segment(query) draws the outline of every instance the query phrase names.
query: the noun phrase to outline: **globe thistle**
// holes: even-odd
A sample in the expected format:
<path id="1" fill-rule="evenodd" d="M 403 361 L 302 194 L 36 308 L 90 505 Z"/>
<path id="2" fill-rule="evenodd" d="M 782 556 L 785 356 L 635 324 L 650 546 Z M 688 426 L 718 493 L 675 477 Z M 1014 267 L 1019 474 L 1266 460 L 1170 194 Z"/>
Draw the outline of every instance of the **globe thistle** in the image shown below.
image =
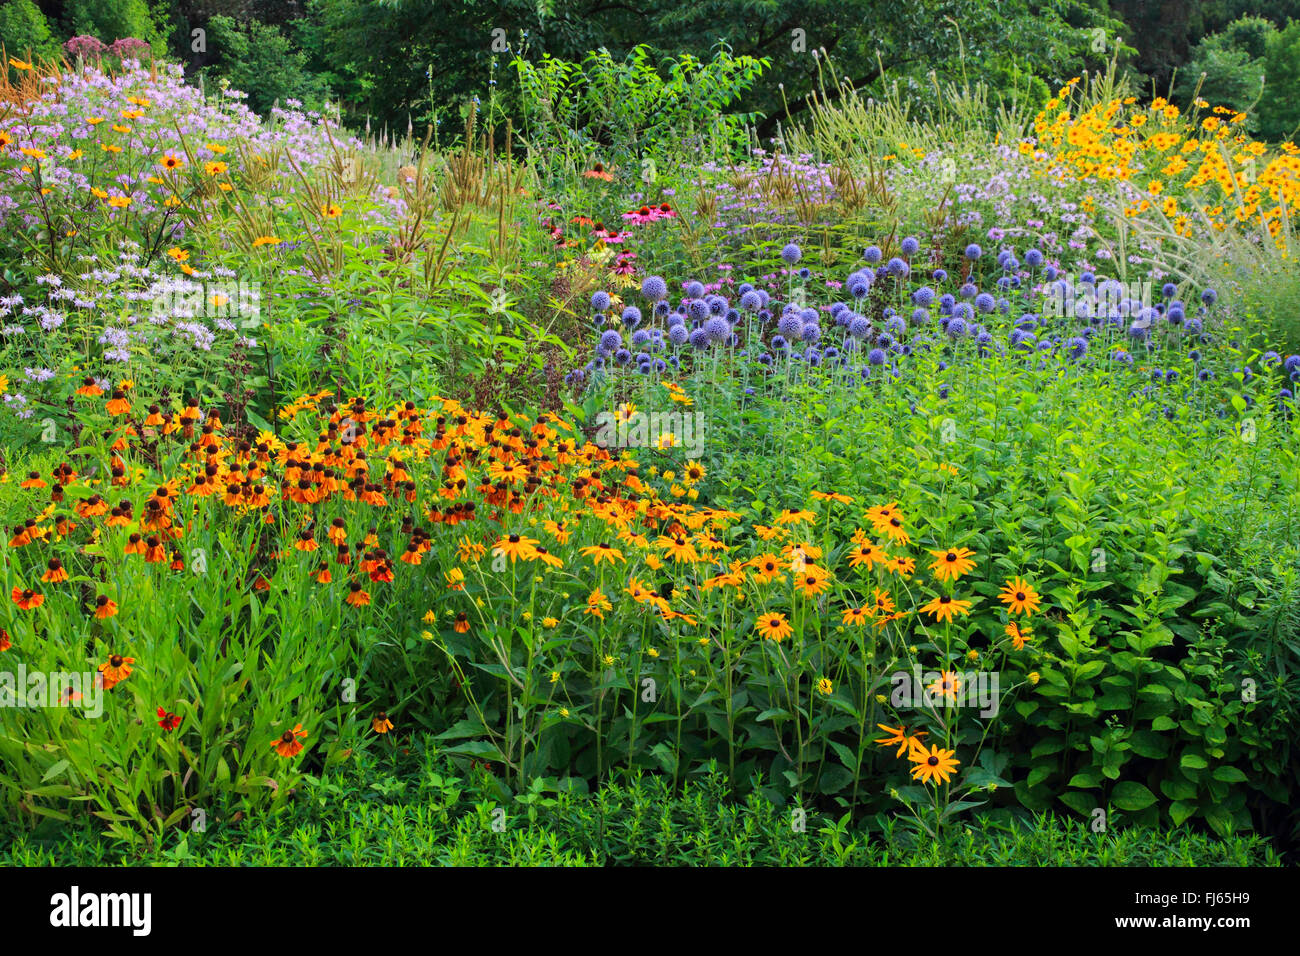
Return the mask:
<path id="1" fill-rule="evenodd" d="M 1067 347 L 1070 357 L 1076 359 L 1082 358 L 1087 354 L 1088 348 L 1088 343 L 1086 338 L 1080 336 L 1076 336 L 1067 342 Z"/>
<path id="2" fill-rule="evenodd" d="M 987 293 L 981 293 L 975 297 L 974 302 L 975 308 L 984 313 L 991 312 L 995 305 L 995 300 L 993 296 Z"/>
<path id="3" fill-rule="evenodd" d="M 925 308 L 919 307 L 912 311 L 911 316 L 911 320 L 913 324 L 920 325 L 928 324 L 930 316 L 929 310 Z"/>
<path id="4" fill-rule="evenodd" d="M 703 284 L 697 281 L 692 281 L 687 283 L 684 290 L 687 297 L 693 299 L 698 299 L 703 297 L 704 293 L 704 288 Z"/>
<path id="5" fill-rule="evenodd" d="M 709 346 L 710 342 L 708 334 L 702 327 L 694 330 L 690 333 L 689 340 L 690 344 L 695 348 L 701 350 L 705 349 Z"/>
<path id="6" fill-rule="evenodd" d="M 799 262 L 802 257 L 802 252 L 799 246 L 794 243 L 789 243 L 782 248 L 780 254 L 780 258 L 789 265 L 793 265 Z"/>
<path id="7" fill-rule="evenodd" d="M 777 326 L 778 332 L 787 339 L 795 339 L 800 337 L 803 325 L 802 319 L 794 312 L 784 314 L 778 321 Z"/>
<path id="8" fill-rule="evenodd" d="M 627 348 L 619 348 L 614 354 L 614 359 L 617 364 L 621 366 L 628 364 L 632 358 L 632 354 Z"/>
<path id="9" fill-rule="evenodd" d="M 1025 263 L 1031 268 L 1038 268 L 1044 262 L 1044 257 L 1041 251 L 1036 248 L 1031 248 L 1025 251 Z"/>
<path id="10" fill-rule="evenodd" d="M 722 316 L 711 316 L 704 324 L 703 328 L 710 341 L 715 342 L 721 342 L 725 340 L 731 332 L 730 324 Z"/>
<path id="11" fill-rule="evenodd" d="M 890 259 L 886 267 L 889 274 L 899 277 L 903 277 L 909 274 L 910 268 L 905 260 L 899 257 L 895 257 Z"/>
<path id="12" fill-rule="evenodd" d="M 690 336 L 690 332 L 683 322 L 679 321 L 678 323 L 669 327 L 668 334 L 669 339 L 675 346 L 681 346 L 687 343 Z"/>
<path id="13" fill-rule="evenodd" d="M 611 302 L 610 296 L 605 291 L 598 291 L 591 296 L 590 304 L 593 310 L 598 313 L 608 312 Z"/>
<path id="14" fill-rule="evenodd" d="M 871 330 L 871 325 L 868 319 L 859 315 L 854 315 L 848 325 L 848 329 L 851 336 L 856 339 L 865 339 L 869 334 Z"/>
<path id="15" fill-rule="evenodd" d="M 687 305 L 687 313 L 695 322 L 702 322 L 709 317 L 710 313 L 708 303 L 701 299 L 694 299 Z"/>
<path id="16" fill-rule="evenodd" d="M 756 291 L 750 290 L 745 292 L 741 295 L 740 302 L 741 307 L 747 311 L 754 312 L 758 311 L 762 304 L 762 298 Z"/>
<path id="17" fill-rule="evenodd" d="M 814 343 L 818 341 L 821 335 L 821 328 L 816 322 L 810 322 L 803 325 L 800 335 L 801 339 L 805 342 Z"/>
<path id="18" fill-rule="evenodd" d="M 959 338 L 966 332 L 967 328 L 966 322 L 961 317 L 954 317 L 949 320 L 947 327 L 947 332 L 949 336 L 955 339 Z"/>
<path id="19" fill-rule="evenodd" d="M 970 243 L 964 251 L 964 254 L 967 259 L 973 260 L 977 260 L 983 256 L 983 250 L 978 244 Z"/>
<path id="20" fill-rule="evenodd" d="M 849 287 L 849 291 L 852 296 L 857 299 L 863 299 L 870 293 L 870 285 L 864 278 L 858 277 Z"/>
<path id="21" fill-rule="evenodd" d="M 920 250 L 920 243 L 917 238 L 909 236 L 904 238 L 900 244 L 900 249 L 904 256 L 913 256 Z"/>
<path id="22" fill-rule="evenodd" d="M 641 290 L 644 297 L 652 302 L 657 303 L 666 298 L 668 291 L 668 287 L 664 279 L 658 276 L 648 276 L 643 280 Z"/>
<path id="23" fill-rule="evenodd" d="M 1207 306 L 1212 306 L 1217 300 L 1218 295 L 1216 290 L 1212 288 L 1207 288 L 1201 292 L 1201 301 Z"/>
<path id="24" fill-rule="evenodd" d="M 651 340 L 651 335 L 649 330 L 645 329 L 639 329 L 632 334 L 630 341 L 632 345 L 641 348 L 645 347 Z"/>
<path id="25" fill-rule="evenodd" d="M 1166 299 L 1171 299 L 1177 294 L 1178 288 L 1176 284 L 1171 282 L 1167 282 L 1162 287 L 1162 296 Z"/>
<path id="26" fill-rule="evenodd" d="M 599 344 L 601 349 L 608 353 L 614 351 L 620 347 L 622 343 L 622 338 L 619 332 L 613 329 L 609 329 L 600 336 Z"/>
<path id="27" fill-rule="evenodd" d="M 627 328 L 635 328 L 642 320 L 642 314 L 639 308 L 632 306 L 628 306 L 623 311 L 621 316 L 623 325 Z"/>
<path id="28" fill-rule="evenodd" d="M 866 262 L 874 264 L 881 261 L 883 254 L 880 248 L 874 245 L 866 248 L 863 254 L 863 258 Z"/>
<path id="29" fill-rule="evenodd" d="M 932 278 L 935 282 L 940 283 L 946 281 L 948 277 L 947 271 L 941 268 L 933 270 Z"/>
<path id="30" fill-rule="evenodd" d="M 911 295 L 911 299 L 914 304 L 920 306 L 927 307 L 934 301 L 935 295 L 935 291 L 928 286 L 921 286 L 913 291 Z"/>
<path id="31" fill-rule="evenodd" d="M 786 349 L 788 345 L 786 338 L 779 334 L 773 337 L 770 344 L 772 349 L 778 351 Z"/>
<path id="32" fill-rule="evenodd" d="M 868 354 L 868 361 L 871 365 L 876 366 L 883 365 L 886 359 L 886 354 L 884 350 L 880 348 L 873 348 Z"/>

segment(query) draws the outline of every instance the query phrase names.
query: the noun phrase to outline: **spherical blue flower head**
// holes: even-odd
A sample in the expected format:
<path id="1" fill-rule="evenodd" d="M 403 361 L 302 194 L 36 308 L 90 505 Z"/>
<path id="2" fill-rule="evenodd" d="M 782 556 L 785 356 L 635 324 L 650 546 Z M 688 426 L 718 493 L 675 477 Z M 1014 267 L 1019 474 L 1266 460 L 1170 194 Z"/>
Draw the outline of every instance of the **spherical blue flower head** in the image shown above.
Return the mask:
<path id="1" fill-rule="evenodd" d="M 619 348 L 614 354 L 614 361 L 620 366 L 628 364 L 632 359 L 632 353 L 627 348 Z"/>
<path id="2" fill-rule="evenodd" d="M 1051 281 L 1057 278 L 1058 272 L 1055 267 L 1048 265 L 1044 270 L 1044 280 Z"/>
<path id="3" fill-rule="evenodd" d="M 1004 249 L 998 252 L 996 256 L 996 263 L 999 268 L 1005 269 L 1008 261 L 1014 257 L 1012 251 Z"/>
<path id="4" fill-rule="evenodd" d="M 819 325 L 815 322 L 810 322 L 803 325 L 800 333 L 800 337 L 804 342 L 813 343 L 817 342 L 821 335 L 821 330 Z"/>
<path id="5" fill-rule="evenodd" d="M 781 249 L 780 255 L 781 259 L 789 265 L 793 265 L 799 262 L 802 257 L 802 252 L 799 246 L 794 243 L 789 243 Z"/>
<path id="6" fill-rule="evenodd" d="M 1203 328 L 1201 320 L 1195 317 L 1191 317 L 1186 320 L 1184 326 L 1187 332 L 1191 334 L 1197 334 L 1201 333 Z"/>
<path id="7" fill-rule="evenodd" d="M 1041 251 L 1036 248 L 1028 248 L 1025 253 L 1025 263 L 1031 268 L 1037 268 L 1043 264 L 1044 257 Z"/>
<path id="8" fill-rule="evenodd" d="M 995 283 L 996 288 L 1002 291 L 1006 291 L 1012 287 L 1012 277 L 1008 276 L 1002 276 L 997 279 Z"/>
<path id="9" fill-rule="evenodd" d="M 603 327 L 606 323 L 607 320 L 605 315 L 597 313 L 593 318 L 594 327 L 598 329 Z"/>
<path id="10" fill-rule="evenodd" d="M 823 356 L 828 360 L 834 359 L 840 356 L 840 350 L 833 346 L 830 346 L 824 350 Z"/>
<path id="11" fill-rule="evenodd" d="M 752 312 L 758 311 L 762 305 L 762 297 L 755 291 L 751 289 L 743 293 L 740 298 L 740 306 L 747 311 Z"/>
<path id="12" fill-rule="evenodd" d="M 949 274 L 943 269 L 939 268 L 934 270 L 932 274 L 932 279 L 936 282 L 943 282 L 947 280 Z"/>
<path id="13" fill-rule="evenodd" d="M 646 376 L 650 375 L 652 368 L 652 363 L 648 360 L 637 365 L 637 373 Z"/>
<path id="14" fill-rule="evenodd" d="M 1095 274 L 1090 271 L 1084 271 L 1080 276 L 1080 283 L 1091 285 L 1095 283 L 1096 279 Z"/>
<path id="15" fill-rule="evenodd" d="M 679 346 L 686 344 L 689 339 L 690 332 L 686 327 L 684 323 L 679 321 L 678 323 L 670 326 L 668 330 L 668 338 L 674 345 Z"/>
<path id="16" fill-rule="evenodd" d="M 1009 340 L 1012 347 L 1019 349 L 1027 350 L 1031 349 L 1035 342 L 1035 338 L 1032 333 L 1026 330 L 1018 328 L 1012 331 Z"/>
<path id="17" fill-rule="evenodd" d="M 868 263 L 874 264 L 881 261 L 883 254 L 880 248 L 874 245 L 866 248 L 863 253 L 863 259 Z"/>
<path id="18" fill-rule="evenodd" d="M 1248 366 L 1238 370 L 1243 375 L 1243 383 L 1249 383 L 1255 377 L 1253 370 Z"/>
<path id="19" fill-rule="evenodd" d="M 715 315 L 724 315 L 729 305 L 727 299 L 718 295 L 707 296 L 705 300 L 708 305 L 710 314 Z"/>
<path id="20" fill-rule="evenodd" d="M 666 298 L 668 294 L 668 289 L 667 284 L 663 278 L 658 276 L 648 276 L 643 280 L 641 288 L 642 295 L 652 302 L 657 302 Z"/>
<path id="21" fill-rule="evenodd" d="M 884 364 L 886 360 L 886 354 L 884 350 L 880 348 L 873 348 L 868 354 L 867 359 L 870 364 L 874 366 L 880 366 Z"/>
<path id="22" fill-rule="evenodd" d="M 919 307 L 912 311 L 911 316 L 911 321 L 917 325 L 924 325 L 928 324 L 930 316 L 929 310 L 925 308 Z"/>
<path id="23" fill-rule="evenodd" d="M 1165 317 L 1171 324 L 1178 325 L 1182 323 L 1186 317 L 1183 307 L 1177 303 L 1173 303 L 1167 311 Z"/>
<path id="24" fill-rule="evenodd" d="M 653 310 L 653 315 L 662 319 L 672 314 L 671 307 L 667 300 L 662 300 L 655 303 Z"/>
<path id="25" fill-rule="evenodd" d="M 1213 305 L 1217 300 L 1217 291 L 1212 288 L 1206 288 L 1201 294 L 1201 301 L 1207 306 Z"/>
<path id="26" fill-rule="evenodd" d="M 761 309 L 758 313 L 757 317 L 760 324 L 766 325 L 772 321 L 773 317 L 772 312 L 766 309 Z"/>
<path id="27" fill-rule="evenodd" d="M 635 360 L 639 366 L 651 363 L 652 357 L 646 352 L 642 351 L 635 355 Z"/>
<path id="28" fill-rule="evenodd" d="M 691 299 L 703 298 L 705 292 L 703 284 L 697 281 L 689 281 L 684 288 L 686 298 Z"/>
<path id="29" fill-rule="evenodd" d="M 592 295 L 590 302 L 592 309 L 596 312 L 601 313 L 605 312 L 609 309 L 611 302 L 610 296 L 605 291 L 598 291 Z"/>
<path id="30" fill-rule="evenodd" d="M 730 308 L 725 311 L 724 317 L 728 323 L 734 326 L 740 321 L 741 317 L 740 311 L 734 308 Z"/>
<path id="31" fill-rule="evenodd" d="M 904 238 L 900 244 L 900 249 L 904 256 L 913 256 L 920 250 L 920 243 L 917 238 L 909 236 Z"/>
<path id="32" fill-rule="evenodd" d="M 992 311 L 996 303 L 994 297 L 987 293 L 981 293 L 975 297 L 974 303 L 975 308 L 984 313 L 988 313 Z"/>
<path id="33" fill-rule="evenodd" d="M 964 254 L 967 259 L 973 260 L 977 260 L 983 256 L 983 249 L 977 244 L 973 243 L 966 247 Z"/>
<path id="34" fill-rule="evenodd" d="M 1128 328 L 1128 336 L 1136 340 L 1145 340 L 1149 333 L 1149 327 L 1140 325 L 1135 323 Z"/>
<path id="35" fill-rule="evenodd" d="M 1295 382 L 1300 382 L 1300 369 L 1297 369 L 1289 374 L 1290 381 Z"/>
<path id="36" fill-rule="evenodd" d="M 628 328 L 634 328 L 639 325 L 642 319 L 642 314 L 639 308 L 632 306 L 628 306 L 623 310 L 622 317 L 623 325 Z"/>
<path id="37" fill-rule="evenodd" d="M 817 367 L 821 365 L 823 356 L 816 349 L 810 348 L 805 353 L 804 358 L 810 366 Z"/>
<path id="38" fill-rule="evenodd" d="M 1300 355 L 1287 355 L 1283 363 L 1283 368 L 1286 373 L 1290 374 L 1300 370 Z"/>
<path id="39" fill-rule="evenodd" d="M 690 344 L 697 349 L 703 350 L 709 346 L 710 340 L 707 331 L 702 328 L 694 329 L 690 334 L 689 339 Z"/>
<path id="40" fill-rule="evenodd" d="M 946 371 L 949 367 L 948 362 L 940 360 L 937 367 L 939 371 Z"/>
<path id="41" fill-rule="evenodd" d="M 886 267 L 887 271 L 892 275 L 898 277 L 902 277 L 909 274 L 910 268 L 905 260 L 899 257 L 895 257 L 890 259 Z"/>
<path id="42" fill-rule="evenodd" d="M 941 399 L 948 399 L 950 392 L 950 387 L 946 384 L 941 384 L 938 389 L 938 394 Z"/>
<path id="43" fill-rule="evenodd" d="M 949 312 L 955 307 L 956 301 L 955 297 L 948 293 L 944 293 L 939 300 L 940 308 Z"/>
<path id="44" fill-rule="evenodd" d="M 1189 359 L 1194 363 L 1201 361 L 1202 355 L 1198 349 L 1192 349 L 1189 353 Z"/>
<path id="45" fill-rule="evenodd" d="M 906 332 L 907 326 L 906 321 L 900 316 L 895 315 L 888 320 L 887 324 L 887 328 L 894 333 L 900 336 Z"/>
<path id="46" fill-rule="evenodd" d="M 708 303 L 701 299 L 694 299 L 688 305 L 687 311 L 689 316 L 696 322 L 701 322 L 708 318 L 710 313 Z"/>
<path id="47" fill-rule="evenodd" d="M 1171 282 L 1163 284 L 1161 291 L 1162 295 L 1165 299 L 1171 299 L 1177 294 L 1178 288 L 1176 284 Z"/>
<path id="48" fill-rule="evenodd" d="M 968 320 L 973 319 L 975 313 L 970 303 L 963 302 L 954 305 L 954 315 L 960 318 Z"/>
<path id="49" fill-rule="evenodd" d="M 1134 364 L 1134 360 L 1131 354 L 1124 350 L 1120 349 L 1115 351 L 1112 355 L 1112 358 L 1116 361 L 1126 365 L 1132 366 Z"/>
<path id="50" fill-rule="evenodd" d="M 1019 260 L 1014 255 L 1010 255 L 1003 265 L 1004 271 L 1013 272 L 1019 268 L 1020 264 Z"/>
<path id="51" fill-rule="evenodd" d="M 870 293 L 870 285 L 864 278 L 858 278 L 850 284 L 849 289 L 850 294 L 856 299 L 863 299 Z"/>
<path id="52" fill-rule="evenodd" d="M 599 347 L 607 352 L 612 352 L 621 346 L 622 342 L 622 338 L 619 332 L 613 329 L 610 329 L 602 333 L 599 340 Z"/>
<path id="53" fill-rule="evenodd" d="M 645 329 L 638 329 L 631 337 L 631 345 L 638 347 L 644 347 L 650 341 L 651 337 L 649 330 Z"/>
<path id="54" fill-rule="evenodd" d="M 788 347 L 788 343 L 785 337 L 779 334 L 772 337 L 771 344 L 771 349 L 778 351 L 784 350 Z"/>
<path id="55" fill-rule="evenodd" d="M 890 273 L 887 265 L 880 265 L 873 271 L 872 276 L 876 279 L 884 279 L 888 277 Z"/>
<path id="56" fill-rule="evenodd" d="M 913 304 L 927 307 L 934 301 L 935 295 L 935 291 L 928 286 L 920 286 L 912 292 L 910 297 Z"/>
<path id="57" fill-rule="evenodd" d="M 1081 358 L 1088 353 L 1088 343 L 1086 338 L 1078 336 L 1068 340 L 1067 345 L 1067 349 L 1071 357 L 1076 359 Z"/>
<path id="58" fill-rule="evenodd" d="M 778 320 L 777 329 L 781 336 L 787 339 L 796 339 L 800 336 L 804 322 L 796 312 L 790 312 L 785 314 Z"/>
<path id="59" fill-rule="evenodd" d="M 678 326 L 685 326 L 685 319 L 680 313 L 673 313 L 668 316 L 666 324 L 668 329 Z"/>
<path id="60" fill-rule="evenodd" d="M 1207 368 L 1203 368 L 1197 372 L 1197 379 L 1202 382 L 1211 380 L 1215 377 L 1213 371 Z"/>
<path id="61" fill-rule="evenodd" d="M 711 342 L 723 342 L 732 332 L 729 324 L 722 316 L 712 316 L 705 322 L 703 327 Z"/>
<path id="62" fill-rule="evenodd" d="M 759 354 L 757 358 L 759 364 L 767 366 L 771 365 L 773 361 L 771 354 L 765 351 Z"/>
<path id="63" fill-rule="evenodd" d="M 966 282 L 959 289 L 959 294 L 962 298 L 969 299 L 975 297 L 978 293 L 978 288 L 972 282 Z"/>
<path id="64" fill-rule="evenodd" d="M 798 271 L 798 276 L 802 279 L 807 279 L 811 276 L 810 270 L 806 267 L 801 267 Z"/>
<path id="65" fill-rule="evenodd" d="M 961 317 L 953 317 L 947 324 L 947 332 L 949 336 L 955 339 L 959 338 L 967 331 L 967 324 Z"/>
<path id="66" fill-rule="evenodd" d="M 801 309 L 798 314 L 804 324 L 819 322 L 820 315 L 817 309 L 809 307 Z"/>
<path id="67" fill-rule="evenodd" d="M 882 333 L 877 337 L 876 344 L 881 348 L 888 348 L 894 344 L 894 340 L 893 337 L 886 333 Z"/>

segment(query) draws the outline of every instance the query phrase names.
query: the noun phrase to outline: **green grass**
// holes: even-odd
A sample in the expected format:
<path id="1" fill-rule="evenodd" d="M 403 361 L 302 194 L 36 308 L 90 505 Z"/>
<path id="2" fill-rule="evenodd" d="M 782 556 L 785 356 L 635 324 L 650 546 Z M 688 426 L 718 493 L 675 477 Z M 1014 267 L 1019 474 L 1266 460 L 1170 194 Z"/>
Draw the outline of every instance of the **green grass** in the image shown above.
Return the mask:
<path id="1" fill-rule="evenodd" d="M 496 782 L 480 772 L 465 778 L 439 758 L 430 758 L 420 767 L 400 774 L 374 765 L 328 776 L 302 790 L 285 815 L 234 824 L 213 823 L 202 833 L 176 831 L 162 844 L 134 852 L 88 828 L 0 832 L 8 846 L 0 852 L 0 866 L 109 865 L 290 866 L 398 866 L 402 865 L 537 866 L 665 865 L 720 866 L 1277 866 L 1281 862 L 1266 840 L 1254 835 L 1221 840 L 1188 830 L 1125 829 L 1093 834 L 1083 822 L 1045 814 L 1030 818 L 984 816 L 946 832 L 943 841 L 921 841 L 897 819 L 884 818 L 885 830 L 864 831 L 809 810 L 802 833 L 795 828 L 796 811 L 775 806 L 752 793 L 743 803 L 731 800 L 722 774 L 706 774 L 674 795 L 664 777 L 641 775 L 622 778 L 591 794 L 548 793 L 540 789 L 507 802 L 496 795 Z"/>

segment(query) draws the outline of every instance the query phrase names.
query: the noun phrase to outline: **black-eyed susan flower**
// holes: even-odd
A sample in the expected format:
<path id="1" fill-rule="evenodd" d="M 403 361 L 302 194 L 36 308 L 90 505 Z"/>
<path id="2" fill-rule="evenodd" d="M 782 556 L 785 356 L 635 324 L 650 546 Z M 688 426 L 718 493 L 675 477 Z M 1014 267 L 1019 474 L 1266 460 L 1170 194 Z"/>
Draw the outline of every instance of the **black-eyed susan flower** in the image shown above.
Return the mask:
<path id="1" fill-rule="evenodd" d="M 833 683 L 829 678 L 823 677 L 817 682 L 816 690 L 824 696 L 830 696 L 833 692 Z"/>
<path id="2" fill-rule="evenodd" d="M 625 560 L 623 552 L 604 542 L 579 549 L 580 553 L 591 560 L 594 565 L 598 565 L 603 561 L 607 563 L 614 564 Z"/>
<path id="3" fill-rule="evenodd" d="M 1032 629 L 1026 626 L 1022 626 L 1014 622 L 1010 622 L 1004 627 L 1004 632 L 1012 641 L 1013 649 L 1020 650 L 1032 639 L 1033 633 Z"/>
<path id="4" fill-rule="evenodd" d="M 271 747 L 282 757 L 291 758 L 297 755 L 304 748 L 300 738 L 306 738 L 306 733 L 300 722 L 291 730 L 287 730 L 271 743 Z"/>
<path id="5" fill-rule="evenodd" d="M 501 537 L 491 548 L 494 555 L 508 557 L 512 564 L 518 559 L 530 560 L 535 554 L 537 540 L 516 534 L 512 534 Z"/>
<path id="6" fill-rule="evenodd" d="M 1041 601 L 1040 595 L 1025 581 L 1020 576 L 1006 582 L 999 596 L 999 600 L 1008 605 L 1008 613 L 1018 614 L 1023 612 L 1026 616 L 1030 616 L 1040 607 Z"/>
<path id="7" fill-rule="evenodd" d="M 872 611 L 869 605 L 865 605 L 860 607 L 852 607 L 845 609 L 842 613 L 842 624 L 852 626 L 862 627 L 870 619 Z"/>
<path id="8" fill-rule="evenodd" d="M 949 595 L 940 595 L 919 609 L 923 612 L 932 615 L 936 621 L 951 621 L 954 617 L 967 615 L 971 607 L 970 601 L 956 599 Z"/>
<path id="9" fill-rule="evenodd" d="M 874 740 L 876 744 L 883 746 L 899 745 L 895 757 L 901 757 L 906 753 L 922 747 L 921 737 L 926 736 L 928 732 L 922 731 L 915 731 L 909 732 L 905 724 L 896 728 L 883 724 L 876 724 L 880 729 L 890 735 L 886 738 Z"/>
<path id="10" fill-rule="evenodd" d="M 793 633 L 792 628 L 784 614 L 776 612 L 769 612 L 759 616 L 755 623 L 755 629 L 764 639 L 779 642 Z"/>
<path id="11" fill-rule="evenodd" d="M 948 783 L 960 762 L 954 759 L 955 750 L 943 749 L 933 744 L 929 749 L 919 748 L 909 753 L 909 759 L 914 765 L 911 771 L 913 777 L 920 782 L 925 783 L 935 782 Z"/>
<path id="12" fill-rule="evenodd" d="M 939 677 L 926 689 L 933 695 L 949 702 L 955 702 L 962 685 L 962 680 L 956 672 L 950 671 L 941 671 Z"/>
<path id="13" fill-rule="evenodd" d="M 975 556 L 974 552 L 965 548 L 951 548 L 939 550 L 933 550 L 929 552 L 935 559 L 930 568 L 937 580 L 942 581 L 956 580 L 974 568 L 975 564 L 971 559 Z"/>
<path id="14" fill-rule="evenodd" d="M 102 677 L 103 687 L 107 690 L 129 677 L 132 672 L 131 665 L 135 663 L 135 658 L 114 654 L 97 668 Z"/>
<path id="15" fill-rule="evenodd" d="M 593 615 L 599 617 L 602 621 L 604 618 L 604 611 L 608 610 L 612 610 L 612 605 L 607 598 L 602 592 L 600 588 L 596 588 L 588 597 L 586 601 L 586 606 L 583 612 L 586 615 Z"/>

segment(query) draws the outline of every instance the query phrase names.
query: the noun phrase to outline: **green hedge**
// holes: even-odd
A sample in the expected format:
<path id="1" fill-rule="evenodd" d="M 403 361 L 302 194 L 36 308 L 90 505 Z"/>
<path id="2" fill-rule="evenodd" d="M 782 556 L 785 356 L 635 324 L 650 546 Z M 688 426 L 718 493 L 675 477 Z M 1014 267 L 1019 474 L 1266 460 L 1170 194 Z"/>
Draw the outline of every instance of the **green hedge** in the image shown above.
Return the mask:
<path id="1" fill-rule="evenodd" d="M 352 771 L 311 783 L 285 815 L 234 825 L 212 822 L 203 833 L 178 833 L 164 844 L 134 854 L 91 829 L 1 833 L 0 866 L 108 865 L 325 866 L 475 865 L 908 866 L 1280 866 L 1268 841 L 1253 835 L 1222 840 L 1186 829 L 1164 830 L 1133 828 L 1096 834 L 1081 823 L 1048 814 L 1022 818 L 983 816 L 948 832 L 942 842 L 918 842 L 912 832 L 885 816 L 885 830 L 863 830 L 809 810 L 802 833 L 795 828 L 796 810 L 774 806 L 752 792 L 742 803 L 731 799 L 723 774 L 708 773 L 674 795 L 664 777 L 637 774 L 609 784 L 593 794 L 535 792 L 509 800 L 500 797 L 494 780 L 478 770 L 463 776 L 436 757 L 417 770 L 399 775 L 388 770 Z"/>

